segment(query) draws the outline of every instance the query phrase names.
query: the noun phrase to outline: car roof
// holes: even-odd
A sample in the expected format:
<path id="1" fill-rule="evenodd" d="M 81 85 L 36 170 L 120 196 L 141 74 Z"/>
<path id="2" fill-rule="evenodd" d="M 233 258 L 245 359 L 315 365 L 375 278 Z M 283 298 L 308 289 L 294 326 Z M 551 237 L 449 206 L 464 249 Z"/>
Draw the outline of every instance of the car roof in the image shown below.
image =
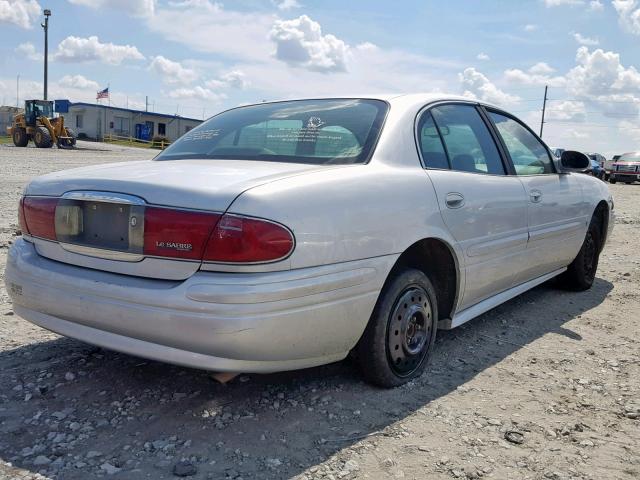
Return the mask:
<path id="1" fill-rule="evenodd" d="M 241 105 L 245 106 L 269 103 L 276 103 L 288 101 L 315 100 L 346 99 L 364 99 L 379 100 L 387 102 L 392 105 L 402 106 L 405 108 L 409 108 L 413 106 L 421 106 L 429 103 L 443 101 L 460 101 L 471 102 L 502 110 L 499 106 L 473 98 L 464 96 L 442 93 L 386 93 L 364 94 L 361 93 L 357 94 L 323 95 L 317 95 L 306 97 L 284 98 L 275 100 L 265 101 L 258 103 Z"/>

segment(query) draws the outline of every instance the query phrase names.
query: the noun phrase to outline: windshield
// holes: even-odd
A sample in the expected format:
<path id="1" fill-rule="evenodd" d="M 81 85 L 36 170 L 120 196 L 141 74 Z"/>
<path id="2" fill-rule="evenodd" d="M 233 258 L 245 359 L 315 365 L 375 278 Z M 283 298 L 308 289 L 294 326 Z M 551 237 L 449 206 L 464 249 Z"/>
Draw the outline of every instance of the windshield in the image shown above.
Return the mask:
<path id="1" fill-rule="evenodd" d="M 618 161 L 625 162 L 640 162 L 640 152 L 633 152 L 635 153 L 630 153 L 622 155 L 618 160 Z"/>
<path id="2" fill-rule="evenodd" d="M 155 160 L 206 159 L 228 160 L 233 159 L 318 164 L 340 164 L 365 163 L 369 158 L 380 132 L 388 106 L 384 101 L 357 99 L 291 101 L 254 105 L 230 110 L 213 117 L 184 135 L 158 156 Z"/>

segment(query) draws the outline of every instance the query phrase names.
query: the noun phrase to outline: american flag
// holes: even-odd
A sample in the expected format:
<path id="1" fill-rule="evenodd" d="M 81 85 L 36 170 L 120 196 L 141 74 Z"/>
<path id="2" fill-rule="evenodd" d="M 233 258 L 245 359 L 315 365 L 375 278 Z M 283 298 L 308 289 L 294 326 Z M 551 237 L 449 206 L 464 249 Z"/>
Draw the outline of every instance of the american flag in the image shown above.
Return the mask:
<path id="1" fill-rule="evenodd" d="M 105 98 L 109 98 L 109 89 L 108 87 L 103 90 L 97 92 L 97 99 Z"/>

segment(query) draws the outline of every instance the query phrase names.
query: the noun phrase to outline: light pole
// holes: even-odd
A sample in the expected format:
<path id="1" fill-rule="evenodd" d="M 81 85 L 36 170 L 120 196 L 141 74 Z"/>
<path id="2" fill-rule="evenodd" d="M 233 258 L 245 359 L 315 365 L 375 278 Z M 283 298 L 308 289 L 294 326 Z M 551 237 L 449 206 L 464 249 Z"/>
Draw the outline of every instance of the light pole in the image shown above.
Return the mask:
<path id="1" fill-rule="evenodd" d="M 19 108 L 19 88 L 20 74 L 17 75 L 16 90 L 16 107 Z"/>
<path id="2" fill-rule="evenodd" d="M 44 35 L 45 39 L 44 46 L 44 100 L 47 100 L 48 86 L 48 26 L 49 16 L 51 16 L 51 10 L 47 9 L 44 10 L 45 20 L 41 25 L 44 30 Z"/>

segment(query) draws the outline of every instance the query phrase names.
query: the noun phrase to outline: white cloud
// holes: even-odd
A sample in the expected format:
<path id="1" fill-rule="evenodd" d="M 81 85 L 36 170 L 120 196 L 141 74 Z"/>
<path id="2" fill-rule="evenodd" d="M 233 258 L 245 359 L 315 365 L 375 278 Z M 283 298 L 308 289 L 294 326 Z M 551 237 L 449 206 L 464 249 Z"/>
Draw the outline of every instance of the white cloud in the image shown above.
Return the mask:
<path id="1" fill-rule="evenodd" d="M 527 24 L 522 28 L 527 32 L 532 32 L 538 30 L 539 26 L 535 24 Z"/>
<path id="2" fill-rule="evenodd" d="M 347 63 L 349 55 L 349 47 L 345 42 L 330 34 L 323 35 L 320 24 L 314 21 L 305 14 L 296 19 L 276 21 L 270 33 L 270 39 L 276 43 L 275 57 L 291 66 L 299 66 L 311 70 L 325 72 L 343 72 L 347 70 Z"/>
<path id="3" fill-rule="evenodd" d="M 463 95 L 472 98 L 477 98 L 488 102 L 506 106 L 517 102 L 520 98 L 507 93 L 501 90 L 488 79 L 485 75 L 470 66 L 458 75 L 459 79 L 463 86 L 464 90 Z"/>
<path id="4" fill-rule="evenodd" d="M 617 11 L 620 23 L 625 30 L 636 35 L 640 35 L 640 6 L 637 0 L 612 0 L 612 4 L 615 10 Z"/>
<path id="5" fill-rule="evenodd" d="M 156 4 L 156 0 L 67 0 L 71 3 L 85 6 L 97 9 L 109 8 L 118 10 L 133 16 L 142 17 L 152 16 L 154 13 Z"/>
<path id="6" fill-rule="evenodd" d="M 226 95 L 215 92 L 211 89 L 199 86 L 196 86 L 192 88 L 179 88 L 168 92 L 167 96 L 174 99 L 189 100 L 196 100 L 214 102 L 218 102 L 226 98 Z"/>
<path id="7" fill-rule="evenodd" d="M 633 67 L 625 68 L 621 63 L 619 54 L 611 51 L 606 51 L 599 49 L 590 52 L 587 47 L 580 47 L 577 52 L 576 57 L 577 66 L 570 70 L 567 76 L 568 83 L 567 87 L 570 94 L 592 97 L 604 95 L 630 93 L 640 96 L 640 73 Z"/>
<path id="8" fill-rule="evenodd" d="M 604 6 L 600 0 L 591 0 L 589 3 L 589 10 L 594 11 L 599 11 L 603 10 Z"/>
<path id="9" fill-rule="evenodd" d="M 32 23 L 39 17 L 42 11 L 39 3 L 35 0 L 0 0 L 0 23 L 8 23 L 27 29 L 32 27 Z"/>
<path id="10" fill-rule="evenodd" d="M 584 122 L 586 118 L 586 106 L 584 102 L 578 101 L 562 101 L 558 102 L 554 102 L 548 106 L 546 119 L 551 121 L 552 120 L 578 122 Z"/>
<path id="11" fill-rule="evenodd" d="M 64 75 L 58 82 L 59 86 L 65 87 L 87 90 L 97 91 L 99 88 L 99 84 L 92 80 L 90 80 L 85 77 L 81 75 Z"/>
<path id="12" fill-rule="evenodd" d="M 576 41 L 577 42 L 582 45 L 589 46 L 594 46 L 599 45 L 599 40 L 597 39 L 591 38 L 584 36 L 579 33 L 573 33 L 573 36 Z"/>
<path id="13" fill-rule="evenodd" d="M 65 62 L 82 62 L 99 61 L 113 65 L 118 65 L 127 60 L 141 60 L 145 58 L 135 46 L 127 45 L 118 45 L 111 43 L 101 43 L 96 35 L 86 38 L 70 36 L 61 41 L 54 55 L 54 59 Z"/>
<path id="14" fill-rule="evenodd" d="M 548 7 L 553 7 L 565 5 L 580 5 L 584 4 L 584 0 L 544 0 L 545 5 Z"/>
<path id="15" fill-rule="evenodd" d="M 221 4 L 205 0 L 176 1 L 158 5 L 155 14 L 145 21 L 151 31 L 162 35 L 165 39 L 182 44 L 196 51 L 215 54 L 238 61 L 246 60 L 263 61 L 271 54 L 272 46 L 268 40 L 269 31 L 277 17 L 273 15 L 247 11 L 233 11 L 225 9 Z"/>
<path id="16" fill-rule="evenodd" d="M 217 78 L 208 80 L 203 84 L 208 88 L 218 90 L 232 88 L 243 90 L 251 84 L 246 78 L 246 74 L 239 70 L 232 70 L 234 71 L 227 72 L 221 75 Z"/>
<path id="17" fill-rule="evenodd" d="M 290 10 L 296 8 L 300 8 L 301 4 L 296 0 L 272 0 L 272 2 L 279 10 L 284 11 Z"/>
<path id="18" fill-rule="evenodd" d="M 14 51 L 22 56 L 34 61 L 42 61 L 44 57 L 42 53 L 38 52 L 35 47 L 31 42 L 27 42 L 19 44 Z"/>
<path id="19" fill-rule="evenodd" d="M 193 83 L 198 78 L 198 74 L 194 70 L 184 67 L 178 62 L 170 60 L 163 56 L 159 55 L 152 58 L 149 69 L 154 71 L 160 75 L 165 83 L 171 85 L 187 85 Z"/>
<path id="20" fill-rule="evenodd" d="M 538 86 L 548 85 L 552 87 L 563 87 L 566 83 L 566 79 L 562 76 L 552 76 L 552 74 L 555 70 L 547 64 L 543 62 L 539 62 L 531 67 L 526 71 L 519 69 L 509 69 L 504 72 L 505 78 L 507 81 L 518 84 L 531 85 L 540 85 Z"/>
<path id="21" fill-rule="evenodd" d="M 602 109 L 605 114 L 612 115 L 619 113 L 638 114 L 640 106 L 640 72 L 634 67 L 624 67 L 621 63 L 619 54 L 611 51 L 606 51 L 599 49 L 590 52 L 588 48 L 583 46 L 578 49 L 576 57 L 577 66 L 570 70 L 567 75 L 567 90 L 570 95 L 592 101 Z"/>
<path id="22" fill-rule="evenodd" d="M 490 56 L 487 54 L 483 52 L 480 52 L 476 57 L 477 59 L 482 61 L 486 61 L 490 60 Z"/>
<path id="23" fill-rule="evenodd" d="M 543 75 L 552 73 L 556 70 L 554 68 L 550 67 L 547 63 L 543 62 L 538 62 L 528 69 L 529 72 L 533 74 Z"/>

